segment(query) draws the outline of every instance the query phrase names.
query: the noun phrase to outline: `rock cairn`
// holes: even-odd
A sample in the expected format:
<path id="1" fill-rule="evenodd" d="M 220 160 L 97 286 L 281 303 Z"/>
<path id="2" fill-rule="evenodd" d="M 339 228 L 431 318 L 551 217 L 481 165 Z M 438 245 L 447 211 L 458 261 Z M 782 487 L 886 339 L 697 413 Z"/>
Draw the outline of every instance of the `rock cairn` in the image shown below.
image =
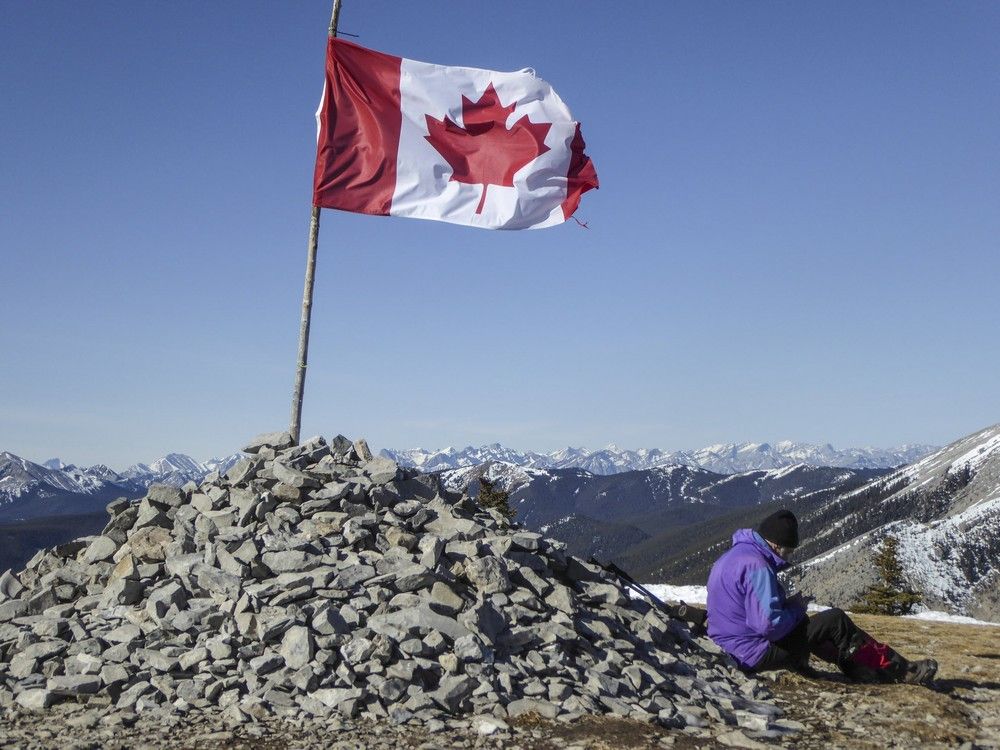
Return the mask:
<path id="1" fill-rule="evenodd" d="M 630 599 L 617 578 L 566 553 L 562 544 L 508 524 L 500 515 L 440 486 L 437 479 L 372 456 L 363 441 L 313 439 L 295 447 L 287 433 L 262 434 L 243 449 L 247 456 L 224 475 L 210 474 L 200 486 L 153 486 L 139 503 L 120 500 L 109 504 L 110 521 L 100 536 L 84 538 L 38 553 L 21 573 L 0 576 L 0 705 L 42 710 L 62 700 L 99 696 L 116 711 L 220 711 L 235 724 L 274 714 L 291 717 L 360 716 L 432 727 L 462 714 L 499 723 L 527 712 L 557 720 L 606 713 L 677 727 L 735 724 L 765 733 L 776 710 L 766 702 L 766 688 L 729 667 L 683 627 L 643 602 Z"/>

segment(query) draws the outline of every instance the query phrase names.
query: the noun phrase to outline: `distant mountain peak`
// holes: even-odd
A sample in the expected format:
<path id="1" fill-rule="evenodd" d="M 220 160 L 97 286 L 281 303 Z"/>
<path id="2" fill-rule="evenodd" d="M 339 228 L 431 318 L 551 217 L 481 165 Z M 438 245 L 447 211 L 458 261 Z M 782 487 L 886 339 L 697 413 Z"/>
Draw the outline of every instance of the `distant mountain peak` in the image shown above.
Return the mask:
<path id="1" fill-rule="evenodd" d="M 648 469 L 678 464 L 696 467 L 723 474 L 733 474 L 757 470 L 773 470 L 800 464 L 849 468 L 890 468 L 911 463 L 936 450 L 935 446 L 909 444 L 889 449 L 867 448 L 853 448 L 838 450 L 828 443 L 820 445 L 783 440 L 776 442 L 717 443 L 698 450 L 669 452 L 654 448 L 630 450 L 613 443 L 600 450 L 569 446 L 546 454 L 516 451 L 497 443 L 477 447 L 469 446 L 460 450 L 450 447 L 440 450 L 411 449 L 407 450 L 382 450 L 382 455 L 392 458 L 401 464 L 418 468 L 427 472 L 442 471 L 479 465 L 492 461 L 501 461 L 523 467 L 540 469 L 579 468 L 601 475 Z"/>

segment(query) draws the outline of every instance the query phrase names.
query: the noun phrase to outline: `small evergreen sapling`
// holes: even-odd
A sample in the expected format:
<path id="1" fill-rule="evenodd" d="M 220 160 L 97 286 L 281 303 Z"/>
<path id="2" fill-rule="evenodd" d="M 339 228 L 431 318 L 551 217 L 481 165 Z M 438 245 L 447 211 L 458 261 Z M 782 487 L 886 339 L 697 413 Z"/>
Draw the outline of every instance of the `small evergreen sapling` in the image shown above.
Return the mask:
<path id="1" fill-rule="evenodd" d="M 861 604 L 857 609 L 862 612 L 873 614 L 891 615 L 895 616 L 909 614 L 915 605 L 922 602 L 922 594 L 912 589 L 906 581 L 898 557 L 899 540 L 890 534 L 884 540 L 874 558 L 874 563 L 882 581 L 868 589 L 863 596 Z"/>
<path id="2" fill-rule="evenodd" d="M 480 487 L 478 497 L 478 502 L 482 507 L 492 509 L 498 511 L 508 522 L 512 520 L 516 514 L 516 510 L 512 509 L 509 504 L 509 492 L 504 490 L 497 489 L 494 482 L 489 480 L 484 476 L 480 476 L 479 481 Z"/>

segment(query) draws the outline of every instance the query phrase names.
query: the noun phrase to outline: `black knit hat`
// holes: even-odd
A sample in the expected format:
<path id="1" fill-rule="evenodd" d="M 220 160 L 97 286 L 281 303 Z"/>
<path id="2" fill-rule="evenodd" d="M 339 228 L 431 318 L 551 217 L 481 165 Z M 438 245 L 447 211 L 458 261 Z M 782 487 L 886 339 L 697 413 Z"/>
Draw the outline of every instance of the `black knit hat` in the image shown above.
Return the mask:
<path id="1" fill-rule="evenodd" d="M 757 528 L 758 533 L 766 540 L 783 547 L 794 548 L 799 545 L 798 523 L 796 518 L 790 510 L 779 510 L 763 520 Z"/>

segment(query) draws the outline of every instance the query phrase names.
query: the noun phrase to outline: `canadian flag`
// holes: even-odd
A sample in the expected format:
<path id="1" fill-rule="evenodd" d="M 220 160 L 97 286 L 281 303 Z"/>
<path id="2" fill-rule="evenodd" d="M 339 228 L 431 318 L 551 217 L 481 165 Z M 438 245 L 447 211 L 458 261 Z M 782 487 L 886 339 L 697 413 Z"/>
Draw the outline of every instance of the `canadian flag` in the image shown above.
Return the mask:
<path id="1" fill-rule="evenodd" d="M 580 127 L 551 86 L 528 70 L 505 72 L 428 64 L 376 52 L 337 38 L 329 39 L 324 94 L 317 114 L 318 142 L 313 205 L 363 213 L 421 218 L 495 229 L 539 228 L 564 222 L 575 212 L 583 192 L 599 186 L 591 158 L 585 155 Z"/>

